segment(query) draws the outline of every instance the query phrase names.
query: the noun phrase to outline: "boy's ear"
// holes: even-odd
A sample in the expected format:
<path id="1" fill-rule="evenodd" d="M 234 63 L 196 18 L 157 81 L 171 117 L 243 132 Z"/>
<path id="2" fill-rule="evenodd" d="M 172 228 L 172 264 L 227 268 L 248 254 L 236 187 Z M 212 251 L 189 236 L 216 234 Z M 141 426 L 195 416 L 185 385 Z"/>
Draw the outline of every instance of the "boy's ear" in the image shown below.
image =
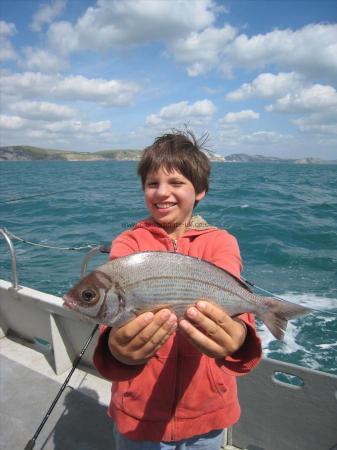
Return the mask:
<path id="1" fill-rule="evenodd" d="M 195 200 L 198 201 L 202 200 L 205 196 L 206 195 L 206 191 L 205 190 L 197 194 L 196 195 Z"/>

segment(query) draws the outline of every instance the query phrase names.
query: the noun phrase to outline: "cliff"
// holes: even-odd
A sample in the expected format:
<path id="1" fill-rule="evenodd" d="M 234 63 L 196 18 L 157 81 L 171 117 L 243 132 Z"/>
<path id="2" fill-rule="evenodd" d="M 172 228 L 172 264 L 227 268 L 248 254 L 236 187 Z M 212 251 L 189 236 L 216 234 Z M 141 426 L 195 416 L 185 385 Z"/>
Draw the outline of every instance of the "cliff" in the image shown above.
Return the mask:
<path id="1" fill-rule="evenodd" d="M 0 161 L 23 161 L 46 160 L 83 161 L 105 161 L 109 160 L 122 161 L 139 161 L 142 151 L 140 150 L 123 149 L 117 150 L 111 150 L 92 152 L 80 152 L 61 150 L 47 149 L 30 146 L 19 145 L 17 146 L 4 146 L 0 147 Z M 277 163 L 300 164 L 337 164 L 337 160 L 332 161 L 323 160 L 318 158 L 310 157 L 298 159 L 284 159 L 272 156 L 254 155 L 248 155 L 243 153 L 233 154 L 226 156 L 221 155 L 205 149 L 205 153 L 212 162 L 239 163 Z"/>

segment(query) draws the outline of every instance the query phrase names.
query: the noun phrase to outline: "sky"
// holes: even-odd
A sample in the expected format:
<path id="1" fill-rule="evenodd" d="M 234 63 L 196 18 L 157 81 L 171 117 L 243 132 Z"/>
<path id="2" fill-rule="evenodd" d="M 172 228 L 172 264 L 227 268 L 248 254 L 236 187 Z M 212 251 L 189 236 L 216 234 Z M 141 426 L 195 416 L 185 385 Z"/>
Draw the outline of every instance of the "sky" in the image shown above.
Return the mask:
<path id="1" fill-rule="evenodd" d="M 2 0 L 0 4 L 0 145 L 27 145 L 66 150 L 93 151 L 116 149 L 141 149 L 152 143 L 155 137 L 170 130 L 189 128 L 198 137 L 208 134 L 207 149 L 223 155 L 241 153 L 277 156 L 283 158 L 319 157 L 323 159 L 337 159 L 337 5 L 335 0 L 96 0 Z"/>

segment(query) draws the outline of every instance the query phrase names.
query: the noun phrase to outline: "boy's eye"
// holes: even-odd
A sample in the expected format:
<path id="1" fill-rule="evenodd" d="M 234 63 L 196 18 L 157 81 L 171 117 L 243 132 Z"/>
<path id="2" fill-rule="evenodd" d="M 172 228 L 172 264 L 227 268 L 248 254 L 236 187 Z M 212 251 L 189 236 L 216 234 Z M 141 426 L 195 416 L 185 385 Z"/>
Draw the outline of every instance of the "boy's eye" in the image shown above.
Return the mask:
<path id="1" fill-rule="evenodd" d="M 153 187 L 157 185 L 157 182 L 153 181 L 152 182 L 148 182 L 147 181 L 146 186 Z"/>

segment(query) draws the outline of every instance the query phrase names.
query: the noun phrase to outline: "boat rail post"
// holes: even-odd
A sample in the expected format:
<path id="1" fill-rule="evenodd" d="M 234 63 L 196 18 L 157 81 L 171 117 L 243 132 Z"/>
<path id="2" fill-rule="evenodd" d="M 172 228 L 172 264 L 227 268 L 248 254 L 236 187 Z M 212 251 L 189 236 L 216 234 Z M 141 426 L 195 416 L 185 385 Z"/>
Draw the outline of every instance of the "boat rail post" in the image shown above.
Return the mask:
<path id="1" fill-rule="evenodd" d="M 9 250 L 11 257 L 12 278 L 12 285 L 15 290 L 19 289 L 18 288 L 18 279 L 17 272 L 16 257 L 14 247 L 11 239 L 8 234 L 7 230 L 4 228 L 5 229 L 0 228 L 0 235 L 2 235 L 6 241 L 8 245 Z"/>
<path id="2" fill-rule="evenodd" d="M 80 277 L 83 278 L 85 274 L 89 260 L 91 259 L 91 257 L 99 253 L 108 253 L 110 252 L 110 248 L 109 248 L 104 244 L 102 244 L 91 249 L 84 257 L 82 261 L 81 269 L 80 273 Z"/>

